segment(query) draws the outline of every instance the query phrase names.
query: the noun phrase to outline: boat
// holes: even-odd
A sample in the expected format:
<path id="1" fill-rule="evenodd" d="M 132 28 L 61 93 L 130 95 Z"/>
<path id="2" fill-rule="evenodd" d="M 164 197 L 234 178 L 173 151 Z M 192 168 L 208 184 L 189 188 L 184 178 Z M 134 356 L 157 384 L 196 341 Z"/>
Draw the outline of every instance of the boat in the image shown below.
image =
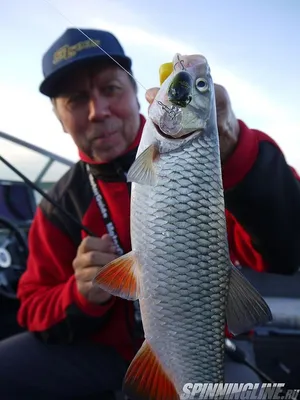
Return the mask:
<path id="1" fill-rule="evenodd" d="M 0 131 L 0 327 L 0 340 L 22 331 L 16 320 L 16 315 L 19 305 L 16 293 L 18 281 L 25 269 L 28 252 L 27 243 L 28 233 L 38 204 L 42 197 L 57 180 L 72 166 L 74 162 L 21 139 Z"/>
<path id="2" fill-rule="evenodd" d="M 25 269 L 28 252 L 27 244 L 28 232 L 33 219 L 36 208 L 42 196 L 46 196 L 49 189 L 75 162 L 66 159 L 44 149 L 0 131 L 0 320 L 0 341 L 24 330 L 17 323 L 16 316 L 19 304 L 16 295 L 18 281 Z M 288 388 L 297 389 L 300 384 L 300 363 L 298 355 L 300 354 L 300 269 L 295 275 L 287 276 L 265 273 L 258 273 L 246 267 L 238 266 L 242 272 L 263 296 L 271 308 L 273 315 L 273 321 L 262 327 L 255 329 L 249 334 L 239 336 L 235 342 L 237 345 L 239 340 L 251 340 L 254 346 L 258 371 L 265 377 L 265 381 L 286 383 Z M 28 151 L 27 157 L 23 156 Z M 37 159 L 41 160 L 39 165 Z M 17 164 L 21 164 L 18 169 Z M 30 176 L 26 175 L 26 170 Z"/>

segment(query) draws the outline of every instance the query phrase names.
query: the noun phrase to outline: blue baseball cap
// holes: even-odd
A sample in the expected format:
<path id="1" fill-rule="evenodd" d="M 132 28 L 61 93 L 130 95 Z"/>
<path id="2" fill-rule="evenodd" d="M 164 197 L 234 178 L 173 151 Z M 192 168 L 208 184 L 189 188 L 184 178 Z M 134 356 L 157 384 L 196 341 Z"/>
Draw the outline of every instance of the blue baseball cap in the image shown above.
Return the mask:
<path id="1" fill-rule="evenodd" d="M 121 45 L 115 36 L 109 32 L 101 30 L 69 28 L 56 40 L 43 56 L 42 65 L 44 79 L 39 88 L 40 92 L 46 96 L 53 97 L 57 94 L 57 85 L 64 76 L 75 67 L 94 60 L 107 60 L 111 57 L 117 61 L 123 68 L 130 72 L 132 63 L 131 59 L 126 55 Z"/>

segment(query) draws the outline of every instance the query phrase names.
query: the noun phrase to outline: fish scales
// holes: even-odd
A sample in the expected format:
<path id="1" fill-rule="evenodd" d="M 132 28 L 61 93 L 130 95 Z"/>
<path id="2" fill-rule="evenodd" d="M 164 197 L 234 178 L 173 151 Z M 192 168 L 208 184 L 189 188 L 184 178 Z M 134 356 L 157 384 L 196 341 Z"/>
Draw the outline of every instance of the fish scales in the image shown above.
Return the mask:
<path id="1" fill-rule="evenodd" d="M 210 138 L 197 138 L 185 146 L 184 150 L 163 154 L 157 164 L 157 185 L 152 187 L 133 184 L 132 190 L 137 192 L 133 197 L 132 210 L 132 239 L 138 254 L 139 262 L 143 267 L 143 293 L 146 298 L 151 294 L 152 298 L 151 304 L 140 297 L 141 312 L 148 316 L 144 324 L 144 331 L 152 338 L 149 342 L 167 370 L 172 374 L 178 388 L 187 382 L 221 382 L 223 378 L 223 338 L 225 315 L 225 302 L 229 275 L 228 253 L 222 184 L 221 179 L 217 134 Z M 177 225 L 182 228 L 184 235 L 178 236 Z M 186 179 L 186 176 L 193 177 L 193 181 Z M 185 341 L 188 331 L 189 341 Z M 202 174 L 193 174 L 196 170 Z M 169 197 L 169 191 L 175 194 Z M 156 321 L 155 327 L 151 324 Z"/>

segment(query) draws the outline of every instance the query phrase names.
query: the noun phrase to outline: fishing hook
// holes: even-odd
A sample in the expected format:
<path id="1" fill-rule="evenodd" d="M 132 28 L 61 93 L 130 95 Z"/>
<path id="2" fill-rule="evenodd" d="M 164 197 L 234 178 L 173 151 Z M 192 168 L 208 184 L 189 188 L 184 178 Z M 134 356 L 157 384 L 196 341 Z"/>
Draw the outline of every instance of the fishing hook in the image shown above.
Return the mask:
<path id="1" fill-rule="evenodd" d="M 182 69 L 182 70 L 186 70 L 185 66 L 184 65 L 184 60 L 179 58 L 179 56 L 177 53 L 177 57 L 178 61 L 174 66 L 174 70 L 175 70 L 177 65 L 180 64 Z"/>
<path id="2" fill-rule="evenodd" d="M 160 101 L 157 101 L 157 102 L 161 107 L 164 111 L 168 113 L 171 119 L 173 119 L 177 116 L 178 116 L 181 110 L 177 107 L 173 106 L 170 108 L 166 105 Z"/>

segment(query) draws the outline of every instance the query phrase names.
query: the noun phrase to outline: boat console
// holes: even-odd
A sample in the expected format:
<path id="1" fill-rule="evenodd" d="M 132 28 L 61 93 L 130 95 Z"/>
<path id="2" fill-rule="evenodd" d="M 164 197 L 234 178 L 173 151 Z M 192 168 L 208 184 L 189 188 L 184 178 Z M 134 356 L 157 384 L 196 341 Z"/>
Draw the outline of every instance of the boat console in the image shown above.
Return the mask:
<path id="1" fill-rule="evenodd" d="M 33 190 L 23 182 L 4 180 L 0 180 L 0 294 L 6 297 L 15 298 L 16 294 L 16 289 L 18 280 L 25 268 L 27 253 L 27 236 L 36 208 L 36 204 Z"/>

